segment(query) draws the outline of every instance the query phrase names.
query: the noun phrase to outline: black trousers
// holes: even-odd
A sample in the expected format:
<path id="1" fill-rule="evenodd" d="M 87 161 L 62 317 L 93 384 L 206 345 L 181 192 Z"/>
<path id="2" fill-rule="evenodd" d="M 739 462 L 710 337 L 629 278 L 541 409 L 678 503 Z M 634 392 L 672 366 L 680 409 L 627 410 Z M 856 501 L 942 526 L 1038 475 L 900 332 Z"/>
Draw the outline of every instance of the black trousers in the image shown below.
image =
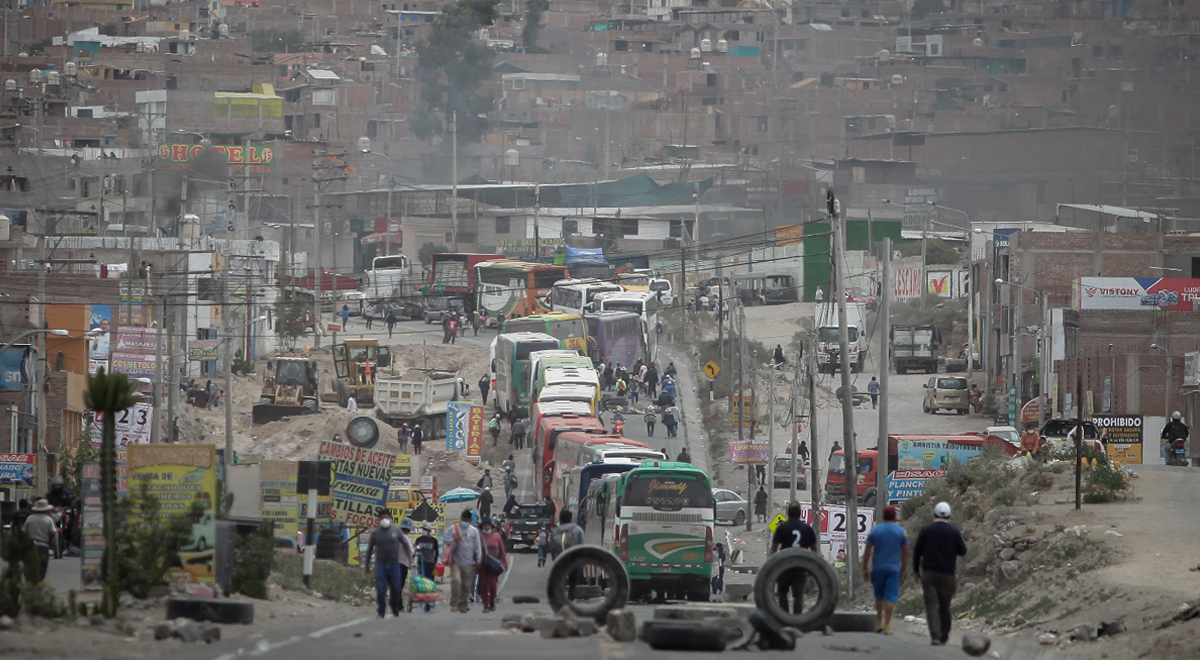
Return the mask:
<path id="1" fill-rule="evenodd" d="M 956 591 L 956 579 L 954 575 L 923 571 L 921 577 L 926 613 L 931 640 L 944 642 L 948 641 L 952 618 L 951 611 L 951 603 Z"/>

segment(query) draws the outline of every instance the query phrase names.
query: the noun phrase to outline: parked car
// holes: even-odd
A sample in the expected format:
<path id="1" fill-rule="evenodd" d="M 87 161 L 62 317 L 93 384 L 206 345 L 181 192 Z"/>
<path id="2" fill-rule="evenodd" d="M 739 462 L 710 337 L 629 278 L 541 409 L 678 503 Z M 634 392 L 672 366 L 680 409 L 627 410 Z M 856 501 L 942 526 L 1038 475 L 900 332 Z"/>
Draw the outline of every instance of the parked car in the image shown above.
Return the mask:
<path id="1" fill-rule="evenodd" d="M 966 378 L 962 377 L 934 376 L 923 386 L 926 390 L 923 401 L 922 408 L 923 412 L 932 414 L 942 410 L 952 410 L 963 416 L 969 411 L 968 383 Z"/>
<path id="2" fill-rule="evenodd" d="M 984 435 L 993 435 L 999 437 L 1009 444 L 1020 450 L 1020 432 L 1013 426 L 990 426 L 985 429 Z"/>
<path id="3" fill-rule="evenodd" d="M 750 514 L 750 502 L 735 492 L 727 489 L 712 489 L 716 510 L 715 517 L 717 522 L 730 521 L 734 526 L 743 525 Z"/>
<path id="4" fill-rule="evenodd" d="M 362 291 L 347 291 L 342 296 L 343 303 L 349 305 L 349 312 L 351 316 L 358 316 L 363 314 L 366 303 L 366 293 Z"/>
<path id="5" fill-rule="evenodd" d="M 774 459 L 774 464 L 773 487 L 777 489 L 790 489 L 790 480 L 792 469 L 792 460 L 790 455 L 777 455 Z M 807 488 L 805 469 L 803 463 L 803 459 L 797 459 L 799 464 L 796 479 L 796 489 L 803 490 Z"/>
<path id="6" fill-rule="evenodd" d="M 1056 419 L 1045 422 L 1040 431 L 1045 447 L 1051 446 L 1056 450 L 1061 450 L 1069 446 L 1073 446 L 1073 439 L 1072 434 L 1076 427 L 1076 421 L 1068 419 Z M 1095 449 L 1103 453 L 1104 449 L 1099 430 L 1094 423 L 1086 421 L 1082 423 L 1084 433 L 1083 438 L 1085 443 L 1089 443 Z"/>
<path id="7" fill-rule="evenodd" d="M 540 530 L 554 522 L 554 502 L 545 503 L 531 503 L 521 504 L 512 511 L 511 515 L 506 517 L 504 526 L 506 530 L 507 548 L 510 552 L 516 545 L 524 545 L 536 550 L 537 537 Z"/>
<path id="8" fill-rule="evenodd" d="M 439 297 L 432 300 L 425 308 L 423 312 L 423 318 L 426 324 L 430 324 L 436 322 L 441 323 L 444 314 L 450 311 L 457 314 L 461 314 L 463 310 L 463 300 L 454 298 Z"/>
<path id="9" fill-rule="evenodd" d="M 860 288 L 849 288 L 847 291 L 847 303 L 860 303 L 865 305 L 865 309 L 870 312 L 876 311 L 878 307 L 878 297 L 870 293 L 866 289 Z"/>

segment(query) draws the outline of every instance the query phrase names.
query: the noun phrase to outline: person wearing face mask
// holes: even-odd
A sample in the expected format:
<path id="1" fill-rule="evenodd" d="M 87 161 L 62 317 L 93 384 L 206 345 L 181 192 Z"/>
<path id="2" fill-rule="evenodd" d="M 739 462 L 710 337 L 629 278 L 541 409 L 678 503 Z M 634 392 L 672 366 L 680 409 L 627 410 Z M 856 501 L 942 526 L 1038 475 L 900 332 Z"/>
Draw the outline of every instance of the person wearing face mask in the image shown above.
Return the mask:
<path id="1" fill-rule="evenodd" d="M 449 567 L 451 574 L 451 610 L 455 612 L 468 613 L 468 594 L 474 582 L 476 568 L 482 557 L 479 531 L 471 525 L 472 515 L 471 509 L 462 511 L 459 523 L 450 527 L 445 534 L 444 542 L 446 547 L 443 563 Z"/>
<path id="2" fill-rule="evenodd" d="M 411 562 L 412 550 L 411 544 L 407 538 L 392 526 L 391 514 L 385 510 L 380 515 L 379 527 L 371 533 L 363 562 L 365 569 L 369 574 L 372 553 L 375 557 L 375 574 L 377 598 L 377 618 L 384 619 L 386 612 L 386 605 L 390 603 L 393 615 L 398 616 L 402 606 L 401 593 L 405 578 L 406 567 L 402 566 L 401 560 L 402 556 Z M 388 595 L 389 587 L 391 591 L 389 600 Z"/>
<path id="3" fill-rule="evenodd" d="M 480 524 L 480 538 L 483 557 L 482 556 L 477 568 L 479 579 L 479 592 L 484 612 L 490 612 L 495 611 L 495 601 L 497 594 L 498 581 L 499 575 L 490 571 L 488 563 L 483 559 L 490 556 L 497 558 L 502 566 L 507 570 L 507 560 L 505 542 L 501 534 L 497 532 L 491 518 L 483 518 Z"/>

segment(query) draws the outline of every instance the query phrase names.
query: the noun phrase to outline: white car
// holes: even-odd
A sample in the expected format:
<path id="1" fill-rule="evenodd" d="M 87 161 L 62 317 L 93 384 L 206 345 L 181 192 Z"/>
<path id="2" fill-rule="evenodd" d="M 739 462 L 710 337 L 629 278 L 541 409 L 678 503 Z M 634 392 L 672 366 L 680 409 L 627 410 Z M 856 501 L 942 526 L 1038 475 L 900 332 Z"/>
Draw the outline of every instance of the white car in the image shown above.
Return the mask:
<path id="1" fill-rule="evenodd" d="M 670 281 L 665 279 L 651 279 L 649 285 L 651 291 L 659 295 L 659 302 L 661 307 L 672 307 L 676 304 L 672 285 Z"/>
<path id="2" fill-rule="evenodd" d="M 984 433 L 987 435 L 995 435 L 1019 450 L 1021 446 L 1020 433 L 1014 426 L 990 426 L 985 429 Z"/>
<path id="3" fill-rule="evenodd" d="M 750 502 L 732 490 L 716 488 L 711 491 L 715 504 L 715 517 L 717 521 L 729 521 L 735 526 L 743 525 L 751 513 Z"/>

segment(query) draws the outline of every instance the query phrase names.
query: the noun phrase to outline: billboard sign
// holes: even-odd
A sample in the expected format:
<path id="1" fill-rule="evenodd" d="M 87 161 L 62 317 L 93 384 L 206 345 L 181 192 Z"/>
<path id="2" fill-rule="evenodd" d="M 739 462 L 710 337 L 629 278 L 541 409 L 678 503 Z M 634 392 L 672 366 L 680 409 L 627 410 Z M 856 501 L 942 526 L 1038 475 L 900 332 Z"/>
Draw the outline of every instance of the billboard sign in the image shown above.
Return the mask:
<path id="1" fill-rule="evenodd" d="M 920 494 L 929 480 L 943 479 L 949 466 L 955 461 L 964 464 L 979 456 L 982 450 L 982 445 L 957 443 L 953 441 L 936 439 L 914 440 L 905 439 L 899 441 L 897 452 L 897 468 L 888 478 L 888 502 L 904 501 Z"/>
<path id="2" fill-rule="evenodd" d="M 386 512 L 387 496 L 395 460 L 394 454 L 323 440 L 319 450 L 319 459 L 334 462 L 334 472 L 331 492 L 333 499 L 332 520 L 356 527 L 374 527 L 378 525 L 381 513 Z"/>
<path id="3" fill-rule="evenodd" d="M 275 157 L 275 149 L 270 146 L 212 145 L 207 147 L 200 144 L 178 143 L 163 143 L 158 145 L 158 155 L 159 167 L 167 169 L 186 169 L 192 167 L 206 150 L 212 150 L 216 155 L 218 161 L 233 166 L 232 170 L 239 171 L 246 167 L 252 172 L 266 172 L 272 170 Z"/>
<path id="4" fill-rule="evenodd" d="M 162 514 L 177 514 L 185 512 L 194 502 L 202 502 L 205 514 L 193 527 L 191 539 L 179 551 L 179 567 L 168 570 L 171 581 L 211 583 L 215 581 L 216 508 L 217 498 L 216 451 L 213 445 L 186 445 L 160 444 L 156 445 L 131 445 L 126 452 L 130 481 L 139 489 L 144 483 L 149 493 L 158 497 Z"/>
<path id="5" fill-rule="evenodd" d="M 1075 295 L 1076 308 L 1081 310 L 1188 311 L 1196 311 L 1196 302 L 1200 299 L 1200 279 L 1181 278 L 1127 277 L 1082 277 L 1077 280 Z"/>
<path id="6" fill-rule="evenodd" d="M 0 454 L 0 488 L 28 488 L 36 490 L 37 454 Z"/>
<path id="7" fill-rule="evenodd" d="M 1111 462 L 1117 465 L 1124 464 L 1142 464 L 1144 459 L 1144 418 L 1140 415 L 1123 415 L 1095 414 L 1092 418 L 1100 433 L 1101 438 Z"/>

